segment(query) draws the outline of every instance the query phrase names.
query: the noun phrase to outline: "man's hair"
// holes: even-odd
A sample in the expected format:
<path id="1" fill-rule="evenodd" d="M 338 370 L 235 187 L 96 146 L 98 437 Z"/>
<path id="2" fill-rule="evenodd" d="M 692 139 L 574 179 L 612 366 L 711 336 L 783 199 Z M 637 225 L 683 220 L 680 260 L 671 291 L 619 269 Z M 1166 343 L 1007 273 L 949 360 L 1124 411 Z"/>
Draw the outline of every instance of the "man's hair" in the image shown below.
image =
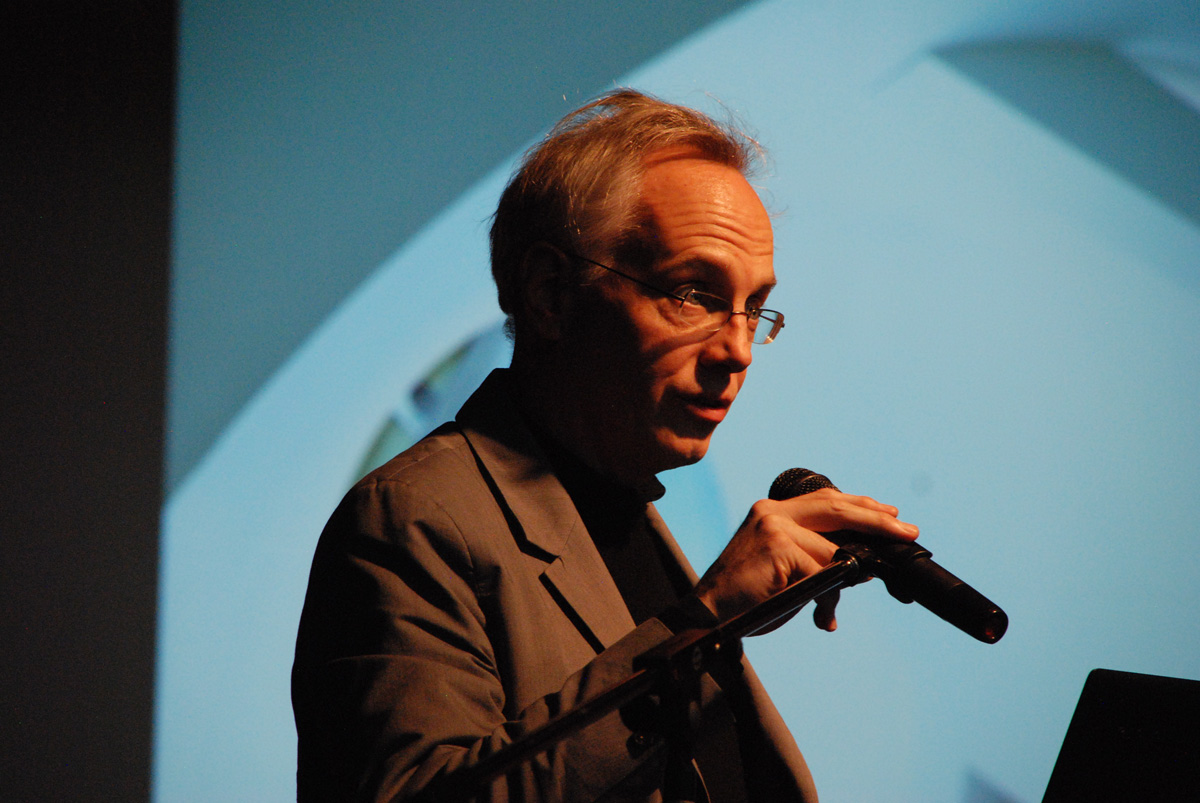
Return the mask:
<path id="1" fill-rule="evenodd" d="M 509 331 L 519 328 L 521 264 L 532 245 L 545 242 L 565 251 L 603 261 L 633 245 L 642 216 L 638 205 L 645 156 L 667 148 L 690 148 L 705 158 L 749 175 L 763 158 L 759 144 L 732 124 L 721 123 L 696 110 L 666 102 L 629 88 L 607 93 L 566 116 L 524 157 L 501 197 L 490 231 L 491 263 L 501 308 L 509 317 Z"/>

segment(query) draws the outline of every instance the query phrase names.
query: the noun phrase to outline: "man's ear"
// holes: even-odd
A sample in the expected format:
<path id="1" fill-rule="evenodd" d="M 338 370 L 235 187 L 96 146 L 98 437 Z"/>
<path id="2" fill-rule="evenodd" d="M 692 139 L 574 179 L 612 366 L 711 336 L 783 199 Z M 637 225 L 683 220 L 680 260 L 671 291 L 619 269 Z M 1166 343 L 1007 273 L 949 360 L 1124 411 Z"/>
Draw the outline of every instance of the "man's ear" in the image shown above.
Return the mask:
<path id="1" fill-rule="evenodd" d="M 519 292 L 520 303 L 524 306 L 525 319 L 539 339 L 547 341 L 558 340 L 561 336 L 569 309 L 571 280 L 573 273 L 568 256 L 559 249 L 547 243 L 539 242 L 529 248 L 521 262 Z"/>

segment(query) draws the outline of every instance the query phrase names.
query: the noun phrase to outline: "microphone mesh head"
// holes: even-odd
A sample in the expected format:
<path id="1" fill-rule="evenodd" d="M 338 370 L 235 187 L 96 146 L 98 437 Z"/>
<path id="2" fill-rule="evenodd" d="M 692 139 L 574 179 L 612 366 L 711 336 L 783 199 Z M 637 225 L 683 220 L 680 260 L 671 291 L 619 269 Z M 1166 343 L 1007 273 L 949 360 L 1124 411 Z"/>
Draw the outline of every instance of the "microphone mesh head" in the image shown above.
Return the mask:
<path id="1" fill-rule="evenodd" d="M 829 479 L 823 475 L 804 468 L 791 468 L 781 473 L 772 484 L 768 494 L 769 499 L 778 501 L 791 498 L 809 493 L 825 488 L 837 489 Z"/>

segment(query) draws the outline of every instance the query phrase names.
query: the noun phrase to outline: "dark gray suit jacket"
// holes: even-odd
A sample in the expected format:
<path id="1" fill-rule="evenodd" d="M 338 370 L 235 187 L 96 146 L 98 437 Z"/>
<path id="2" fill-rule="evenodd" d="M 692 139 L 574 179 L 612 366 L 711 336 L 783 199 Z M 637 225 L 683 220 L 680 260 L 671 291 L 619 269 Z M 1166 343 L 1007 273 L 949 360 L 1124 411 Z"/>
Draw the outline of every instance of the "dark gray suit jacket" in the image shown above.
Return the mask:
<path id="1" fill-rule="evenodd" d="M 415 794 L 449 771 L 475 763 L 563 711 L 623 680 L 632 670 L 632 659 L 672 635 L 657 618 L 637 627 L 571 501 L 515 409 L 503 370 L 492 375 L 462 408 L 455 423 L 445 425 L 356 484 L 332 516 L 318 543 L 301 622 L 292 677 L 293 703 L 299 739 L 298 795 L 300 800 L 397 800 Z M 613 713 L 491 786 L 479 799 L 503 801 L 657 801 L 662 751 Z M 785 725 L 747 663 L 737 691 L 739 738 L 752 799 L 765 801 L 817 800 L 808 769 Z M 693 583 L 696 576 L 651 505 L 652 526 Z"/>

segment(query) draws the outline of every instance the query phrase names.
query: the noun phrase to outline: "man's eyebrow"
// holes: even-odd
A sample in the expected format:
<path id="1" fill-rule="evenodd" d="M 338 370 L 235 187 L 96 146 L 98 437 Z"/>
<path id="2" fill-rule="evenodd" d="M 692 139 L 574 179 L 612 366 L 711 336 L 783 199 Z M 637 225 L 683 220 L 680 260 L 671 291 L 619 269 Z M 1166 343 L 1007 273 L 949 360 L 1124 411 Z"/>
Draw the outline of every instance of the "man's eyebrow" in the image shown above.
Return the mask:
<path id="1" fill-rule="evenodd" d="M 706 279 L 715 276 L 722 278 L 727 277 L 727 269 L 719 263 L 700 255 L 694 255 L 681 262 L 662 269 L 660 275 L 664 278 L 670 278 L 683 272 L 694 271 Z M 761 295 L 768 294 L 776 288 L 778 283 L 777 279 L 772 279 L 756 288 L 750 295 Z"/>
<path id="2" fill-rule="evenodd" d="M 715 273 L 723 275 L 727 274 L 728 269 L 720 263 L 701 255 L 694 255 L 680 262 L 670 266 L 666 270 L 670 272 L 693 270 L 704 273 Z"/>

